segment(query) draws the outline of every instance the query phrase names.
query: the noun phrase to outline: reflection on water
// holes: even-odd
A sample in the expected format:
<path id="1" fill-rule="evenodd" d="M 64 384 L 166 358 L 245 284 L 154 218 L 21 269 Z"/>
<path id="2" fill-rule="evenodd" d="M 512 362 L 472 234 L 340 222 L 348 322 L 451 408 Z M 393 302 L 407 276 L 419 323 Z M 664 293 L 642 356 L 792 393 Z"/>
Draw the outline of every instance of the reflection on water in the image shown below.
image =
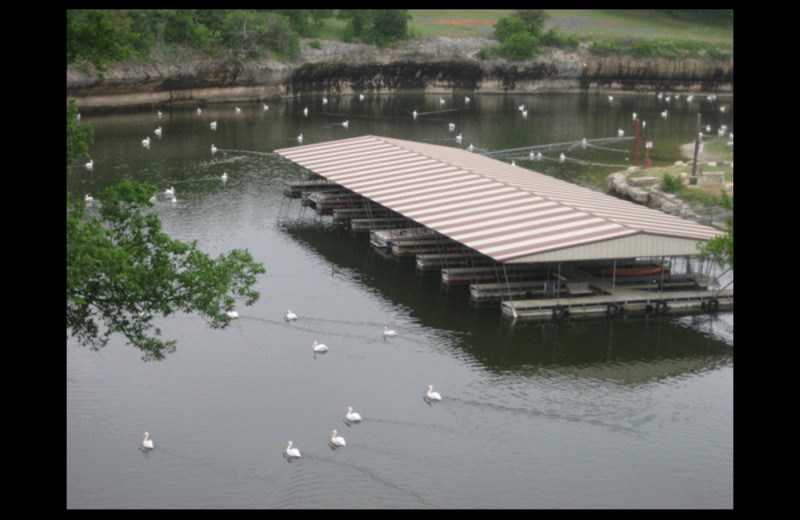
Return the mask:
<path id="1" fill-rule="evenodd" d="M 95 126 L 94 171 L 75 167 L 67 185 L 74 194 L 95 193 L 124 176 L 177 190 L 178 203 L 156 202 L 166 232 L 181 240 L 195 240 L 210 254 L 246 247 L 267 269 L 257 288 L 263 296 L 254 306 L 238 308 L 241 317 L 224 331 L 210 330 L 194 316 L 173 316 L 158 323 L 166 338 L 178 339 L 178 351 L 162 363 L 142 363 L 137 353 L 117 338 L 98 353 L 67 343 L 67 506 L 80 508 L 732 508 L 732 416 L 733 338 L 732 313 L 509 323 L 494 305 L 472 305 L 464 287 L 444 288 L 436 275 L 421 274 L 412 261 L 389 259 L 373 250 L 366 234 L 354 233 L 282 194 L 284 180 L 300 177 L 304 172 L 270 153 L 303 132 L 306 143 L 369 133 L 457 145 L 447 125 L 453 121 L 467 144 L 495 150 L 617 135 L 634 110 L 646 117 L 657 144 L 653 159 L 673 162 L 672 143 L 684 142 L 696 118 L 696 107 L 674 108 L 670 120 L 658 121 L 659 104 L 649 96 L 614 97 L 620 104 L 611 107 L 604 96 L 474 96 L 469 108 L 458 105 L 460 96 L 447 97 L 451 111 L 437 112 L 438 96 L 334 97 L 325 107 L 314 97 L 272 104 L 267 112 L 260 104 L 244 105 L 240 115 L 229 105 L 166 112 L 160 120 L 151 113 L 83 116 Z M 535 169 L 601 189 L 609 170 L 543 160 Z M 630 164 L 630 157 L 621 151 L 574 150 L 597 162 Z M 291 439 L 304 456 L 288 465 L 280 448 Z M 427 406 L 422 393 L 429 383 L 442 393 L 442 402 Z M 139 434 L 149 430 L 157 448 L 149 453 L 139 452 Z M 327 443 L 334 428 L 347 439 L 347 447 L 332 451 Z M 351 405 L 365 418 L 359 425 L 344 424 L 344 410 Z M 163 131 L 145 151 L 138 142 L 159 125 Z M 315 340 L 328 344 L 329 353 L 315 357 L 310 347 Z M 299 314 L 296 323 L 283 320 L 287 308 Z M 398 337 L 383 339 L 384 326 L 396 329 Z M 517 108 L 522 102 L 530 109 L 527 119 L 520 117 Z M 411 110 L 433 113 L 412 119 Z M 720 117 L 708 106 L 705 118 Z"/>

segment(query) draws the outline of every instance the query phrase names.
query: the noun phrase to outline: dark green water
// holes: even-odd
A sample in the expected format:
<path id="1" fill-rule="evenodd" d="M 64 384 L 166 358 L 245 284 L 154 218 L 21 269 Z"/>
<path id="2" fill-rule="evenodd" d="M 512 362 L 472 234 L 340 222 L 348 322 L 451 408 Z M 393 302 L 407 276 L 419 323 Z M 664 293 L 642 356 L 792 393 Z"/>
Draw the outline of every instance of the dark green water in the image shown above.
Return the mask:
<path id="1" fill-rule="evenodd" d="M 670 164 L 678 158 L 677 146 L 693 139 L 698 110 L 715 131 L 721 123 L 733 127 L 732 101 L 672 101 L 667 119 L 658 116 L 667 107 L 653 96 L 617 96 L 611 104 L 604 95 L 475 96 L 467 106 L 461 96 L 418 96 L 332 97 L 325 106 L 318 97 L 272 104 L 267 112 L 258 104 L 216 106 L 170 112 L 83 116 L 96 127 L 92 173 L 76 166 L 67 184 L 72 194 L 95 193 L 124 176 L 177 190 L 178 203 L 157 202 L 167 232 L 178 239 L 195 240 L 210 254 L 246 247 L 268 270 L 258 286 L 263 297 L 225 331 L 211 331 L 194 316 L 174 316 L 159 323 L 166 337 L 178 339 L 178 352 L 161 363 L 146 363 L 119 339 L 98 353 L 67 343 L 67 508 L 733 508 L 733 313 L 509 324 L 494 306 L 473 306 L 462 289 L 443 289 L 436 278 L 416 273 L 413 263 L 387 259 L 369 247 L 367 236 L 350 232 L 282 194 L 283 181 L 301 173 L 270 153 L 293 144 L 301 131 L 306 143 L 370 134 L 451 144 L 461 132 L 463 143 L 493 151 L 616 136 L 620 127 L 631 136 L 631 111 L 646 120 L 654 164 Z M 602 190 L 607 174 L 632 164 L 631 141 L 584 149 L 572 145 L 542 152 L 548 158 L 536 163 L 515 157 L 519 165 Z M 292 439 L 304 457 L 290 463 L 280 455 L 285 442 Z M 332 428 L 347 439 L 347 447 L 333 451 L 326 443 Z M 345 407 L 352 406 L 365 418 L 360 425 L 343 423 Z M 138 435 L 149 430 L 157 449 L 141 453 Z M 429 383 L 444 397 L 430 406 L 421 396 Z M 315 339 L 330 346 L 327 354 L 314 357 L 310 346 Z M 287 324 L 281 319 L 287 307 L 299 314 L 298 322 Z M 386 324 L 400 333 L 387 341 L 380 336 Z M 138 143 L 149 134 L 153 143 L 147 151 Z M 516 109 L 521 103 L 529 109 L 527 119 Z M 562 163 L 555 159 L 563 150 L 570 160 Z M 161 125 L 161 139 L 152 134 Z"/>

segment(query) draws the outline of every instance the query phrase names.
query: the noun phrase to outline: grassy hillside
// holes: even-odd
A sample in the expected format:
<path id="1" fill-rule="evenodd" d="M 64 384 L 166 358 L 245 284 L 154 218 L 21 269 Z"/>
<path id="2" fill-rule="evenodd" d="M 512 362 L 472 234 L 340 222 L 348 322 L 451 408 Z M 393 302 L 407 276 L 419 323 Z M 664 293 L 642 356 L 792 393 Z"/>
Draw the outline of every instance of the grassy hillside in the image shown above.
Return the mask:
<path id="1" fill-rule="evenodd" d="M 733 27 L 723 27 L 718 24 L 704 20 L 699 16 L 691 16 L 681 19 L 644 9 L 635 10 L 548 9 L 549 24 L 557 27 L 566 34 L 588 39 L 637 38 L 699 40 L 733 45 Z M 512 15 L 513 10 L 437 10 L 411 9 L 412 20 L 409 25 L 414 35 L 423 36 L 441 36 L 463 37 L 470 36 L 491 36 L 493 29 L 492 25 L 500 18 Z"/>

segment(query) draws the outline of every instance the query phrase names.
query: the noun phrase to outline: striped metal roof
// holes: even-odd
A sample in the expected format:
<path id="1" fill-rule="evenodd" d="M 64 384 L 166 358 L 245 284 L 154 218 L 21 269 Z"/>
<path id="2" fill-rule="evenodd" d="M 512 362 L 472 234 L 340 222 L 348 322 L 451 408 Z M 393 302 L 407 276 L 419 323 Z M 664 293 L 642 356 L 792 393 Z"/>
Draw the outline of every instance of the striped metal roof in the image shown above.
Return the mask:
<path id="1" fill-rule="evenodd" d="M 697 241 L 705 241 L 720 234 L 718 230 L 539 173 L 458 148 L 369 135 L 277 150 L 277 154 L 353 191 L 496 260 L 503 262 L 593 258 L 695 254 Z"/>

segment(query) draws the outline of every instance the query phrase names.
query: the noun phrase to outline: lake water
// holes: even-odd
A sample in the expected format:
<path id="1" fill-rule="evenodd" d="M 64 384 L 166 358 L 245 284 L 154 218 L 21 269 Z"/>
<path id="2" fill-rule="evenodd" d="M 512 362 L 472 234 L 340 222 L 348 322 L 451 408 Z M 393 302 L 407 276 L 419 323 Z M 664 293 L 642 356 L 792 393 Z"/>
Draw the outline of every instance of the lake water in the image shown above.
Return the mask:
<path id="1" fill-rule="evenodd" d="M 517 164 L 601 190 L 608 174 L 633 164 L 631 140 L 582 148 L 574 142 L 632 134 L 631 112 L 646 120 L 655 165 L 679 160 L 677 146 L 693 140 L 699 111 L 714 135 L 722 123 L 732 131 L 733 100 L 658 100 L 655 95 L 616 96 L 610 103 L 605 95 L 477 95 L 466 105 L 462 95 L 434 96 L 429 95 L 353 96 L 311 97 L 272 103 L 266 112 L 260 103 L 206 106 L 200 115 L 192 108 L 107 115 L 83 115 L 95 128 L 94 171 L 75 167 L 67 185 L 73 195 L 94 194 L 124 176 L 177 190 L 178 203 L 156 202 L 166 232 L 214 255 L 244 247 L 268 270 L 257 283 L 262 298 L 253 306 L 238 308 L 241 317 L 225 330 L 210 330 L 198 316 L 178 315 L 159 321 L 164 337 L 178 340 L 177 352 L 161 362 L 147 363 L 119 337 L 97 353 L 66 341 L 67 508 L 416 508 L 733 508 L 733 313 L 509 323 L 495 306 L 474 306 L 462 289 L 443 289 L 436 276 L 418 274 L 413 263 L 384 257 L 369 246 L 367 235 L 354 233 L 282 194 L 284 180 L 302 177 L 301 170 L 271 153 L 275 149 L 294 145 L 300 132 L 307 143 L 371 134 L 497 151 L 558 143 L 574 143 L 543 150 L 544 159 L 535 163 L 510 153 Z M 348 445 L 335 451 L 328 446 L 328 434 L 336 428 Z M 288 462 L 281 448 L 291 439 L 303 458 Z M 360 424 L 346 425 L 343 412 L 350 405 L 364 417 Z M 423 390 L 432 383 L 443 401 L 429 404 L 423 400 Z M 140 434 L 149 431 L 156 447 L 148 453 L 140 450 Z M 329 345 L 327 354 L 314 356 L 310 347 L 315 340 Z M 382 339 L 384 325 L 399 331 L 397 338 Z M 287 308 L 300 315 L 292 324 L 282 319 Z M 145 150 L 139 142 L 149 134 L 153 144 Z M 556 158 L 562 150 L 569 158 L 562 164 Z M 527 119 L 517 108 L 527 106 Z"/>

